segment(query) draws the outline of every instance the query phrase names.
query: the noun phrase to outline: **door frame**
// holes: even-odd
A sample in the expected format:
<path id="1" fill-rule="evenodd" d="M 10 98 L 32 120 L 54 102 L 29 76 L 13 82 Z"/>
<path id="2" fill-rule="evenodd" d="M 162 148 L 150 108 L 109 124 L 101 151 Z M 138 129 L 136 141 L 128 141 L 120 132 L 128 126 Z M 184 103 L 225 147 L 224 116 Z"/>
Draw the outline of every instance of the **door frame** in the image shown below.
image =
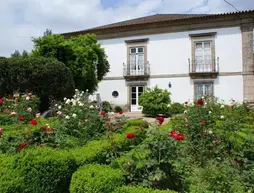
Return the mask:
<path id="1" fill-rule="evenodd" d="M 138 87 L 143 87 L 143 94 L 146 88 L 146 86 L 144 85 L 130 85 L 128 86 L 129 88 L 128 87 L 129 93 L 128 97 L 129 105 L 129 112 L 140 112 L 143 110 L 137 111 L 132 111 L 132 107 L 131 109 L 132 105 L 132 87 L 136 87 L 136 95 L 137 99 L 136 97 L 137 108 L 139 107 L 138 100 L 139 99 L 138 92 Z"/>

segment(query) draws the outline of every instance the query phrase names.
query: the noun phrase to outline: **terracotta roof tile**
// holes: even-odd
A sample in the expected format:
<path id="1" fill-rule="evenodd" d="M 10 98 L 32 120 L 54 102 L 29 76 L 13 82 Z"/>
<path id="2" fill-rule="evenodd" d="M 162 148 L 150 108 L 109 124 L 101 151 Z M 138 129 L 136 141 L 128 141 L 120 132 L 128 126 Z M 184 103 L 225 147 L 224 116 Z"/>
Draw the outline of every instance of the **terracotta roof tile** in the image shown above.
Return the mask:
<path id="1" fill-rule="evenodd" d="M 106 29 L 118 28 L 123 27 L 140 25 L 158 23 L 179 21 L 183 20 L 200 19 L 205 18 L 209 19 L 210 18 L 224 16 L 231 15 L 235 15 L 249 13 L 254 13 L 254 10 L 247 10 L 249 11 L 232 12 L 228 13 L 214 14 L 159 14 L 148 16 L 138 18 L 119 22 L 105 25 L 97 27 L 84 30 L 71 32 L 67 33 L 64 33 L 64 35 L 69 34 L 82 33 L 86 33 L 103 30 Z"/>

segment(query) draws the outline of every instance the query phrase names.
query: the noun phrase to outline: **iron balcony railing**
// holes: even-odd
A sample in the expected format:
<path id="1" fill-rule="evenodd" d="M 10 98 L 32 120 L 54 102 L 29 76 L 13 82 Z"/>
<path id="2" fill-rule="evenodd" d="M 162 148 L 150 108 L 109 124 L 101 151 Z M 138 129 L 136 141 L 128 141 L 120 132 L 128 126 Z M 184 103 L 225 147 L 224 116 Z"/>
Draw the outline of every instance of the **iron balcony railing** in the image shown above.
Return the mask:
<path id="1" fill-rule="evenodd" d="M 127 63 L 127 65 L 123 63 L 123 76 L 149 76 L 150 74 L 150 66 L 149 62 L 143 63 L 145 62 L 140 62 L 142 63 L 135 64 Z"/>
<path id="2" fill-rule="evenodd" d="M 218 73 L 219 71 L 219 57 L 216 58 L 218 59 L 198 60 L 190 60 L 189 58 L 189 73 Z"/>

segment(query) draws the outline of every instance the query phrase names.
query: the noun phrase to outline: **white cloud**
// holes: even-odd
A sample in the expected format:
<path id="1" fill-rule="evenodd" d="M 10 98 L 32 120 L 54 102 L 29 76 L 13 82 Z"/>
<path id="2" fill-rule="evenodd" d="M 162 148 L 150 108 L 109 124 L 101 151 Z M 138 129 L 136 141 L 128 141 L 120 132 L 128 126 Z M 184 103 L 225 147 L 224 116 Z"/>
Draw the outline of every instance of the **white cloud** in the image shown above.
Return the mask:
<path id="1" fill-rule="evenodd" d="M 51 29 L 56 33 L 87 29 L 88 28 L 115 22 L 153 14 L 158 13 L 215 13 L 235 11 L 232 7 L 227 4 L 222 0 L 119 0 L 117 5 L 112 8 L 103 8 L 101 4 L 100 0 L 10 0 L 1 2 L 0 11 L 0 21 L 1 25 L 0 36 L 0 56 L 8 56 L 16 49 L 22 51 L 23 49 L 30 51 L 32 47 L 31 37 L 37 37 L 42 35 L 47 28 Z M 228 0 L 240 10 L 254 9 L 254 0 Z"/>

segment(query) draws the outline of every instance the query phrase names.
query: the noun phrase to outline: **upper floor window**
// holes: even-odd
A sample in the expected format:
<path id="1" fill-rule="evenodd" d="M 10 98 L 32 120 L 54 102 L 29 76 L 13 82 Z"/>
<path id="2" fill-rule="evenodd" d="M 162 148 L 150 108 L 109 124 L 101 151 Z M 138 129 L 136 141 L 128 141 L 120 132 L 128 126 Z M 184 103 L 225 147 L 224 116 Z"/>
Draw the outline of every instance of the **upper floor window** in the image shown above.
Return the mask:
<path id="1" fill-rule="evenodd" d="M 144 53 L 144 47 L 131 47 L 130 50 L 129 60 L 130 62 L 129 67 L 130 65 L 130 75 L 143 75 L 144 73 L 144 65 L 145 63 L 144 58 L 145 60 Z"/>
<path id="2" fill-rule="evenodd" d="M 191 36 L 192 44 L 192 51 L 191 70 L 193 72 L 215 72 L 216 70 L 215 51 L 215 33 L 209 33 L 205 34 L 194 34 L 189 36 Z"/>

